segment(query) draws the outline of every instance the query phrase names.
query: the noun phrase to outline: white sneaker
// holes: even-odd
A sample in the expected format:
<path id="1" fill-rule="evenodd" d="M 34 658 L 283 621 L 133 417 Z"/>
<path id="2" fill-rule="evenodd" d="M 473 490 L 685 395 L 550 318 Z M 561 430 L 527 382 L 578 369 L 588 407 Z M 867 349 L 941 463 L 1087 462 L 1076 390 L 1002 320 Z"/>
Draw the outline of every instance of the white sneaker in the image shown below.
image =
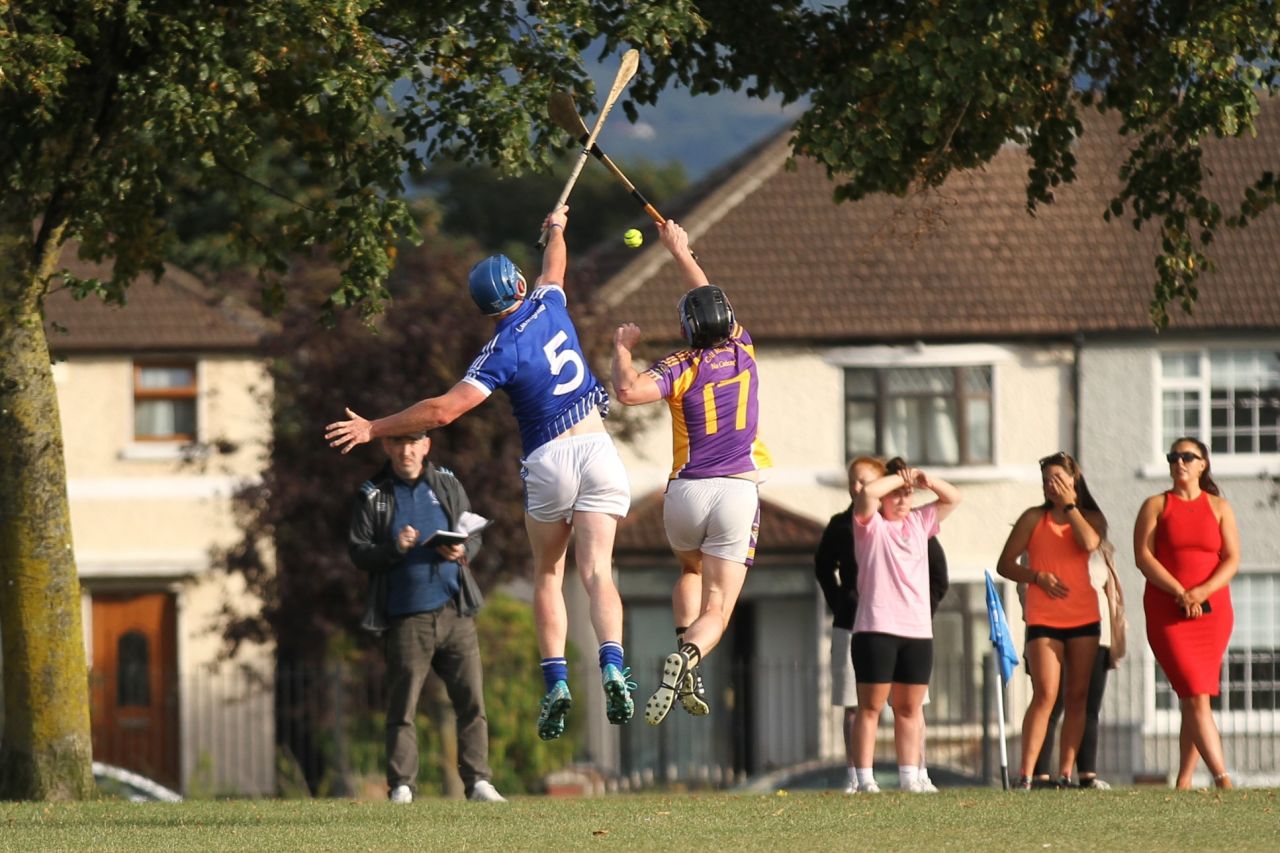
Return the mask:
<path id="1" fill-rule="evenodd" d="M 937 788 L 930 782 L 926 780 L 916 779 L 907 784 L 903 789 L 903 792 L 920 794 L 933 793 L 937 793 Z"/>
<path id="2" fill-rule="evenodd" d="M 411 789 L 406 785 L 399 785 L 389 791 L 388 799 L 394 803 L 405 804 L 413 802 L 413 794 Z"/>
<path id="3" fill-rule="evenodd" d="M 856 794 L 858 790 L 856 783 L 853 781 L 849 781 L 846 785 L 843 792 L 844 794 L 849 795 Z"/>
<path id="4" fill-rule="evenodd" d="M 857 793 L 876 794 L 882 793 L 878 784 L 874 780 L 868 783 L 859 785 L 857 789 Z"/>
<path id="5" fill-rule="evenodd" d="M 919 788 L 919 793 L 937 793 L 939 792 L 937 787 L 922 769 L 921 774 L 918 778 Z"/>
<path id="6" fill-rule="evenodd" d="M 496 789 L 491 782 L 484 780 L 479 780 L 473 787 L 471 792 L 467 798 L 471 801 L 480 802 L 503 803 L 508 802 Z"/>

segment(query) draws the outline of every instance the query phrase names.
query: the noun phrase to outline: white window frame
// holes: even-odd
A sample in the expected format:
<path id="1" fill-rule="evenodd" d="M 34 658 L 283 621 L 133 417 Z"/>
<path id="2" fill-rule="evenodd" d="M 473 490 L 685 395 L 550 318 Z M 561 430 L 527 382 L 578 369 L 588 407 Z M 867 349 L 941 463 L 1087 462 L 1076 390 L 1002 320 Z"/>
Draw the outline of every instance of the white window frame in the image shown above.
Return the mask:
<path id="1" fill-rule="evenodd" d="M 1168 466 L 1164 457 L 1168 449 L 1164 444 L 1163 425 L 1163 393 L 1167 390 L 1194 390 L 1200 393 L 1199 423 L 1195 436 L 1211 448 L 1212 468 L 1215 475 L 1255 477 L 1280 473 L 1280 453 L 1213 453 L 1211 443 L 1211 396 L 1212 388 L 1210 352 L 1251 352 L 1276 348 L 1276 343 L 1256 342 L 1234 342 L 1228 345 L 1190 345 L 1159 347 L 1152 351 L 1152 373 L 1153 377 L 1151 459 L 1149 464 L 1143 467 L 1142 474 L 1147 479 L 1168 478 Z M 1195 353 L 1199 355 L 1199 376 L 1195 378 L 1166 378 L 1163 373 L 1163 355 Z"/>
<path id="2" fill-rule="evenodd" d="M 991 369 L 991 462 L 987 464 L 951 466 L 933 465 L 929 467 L 947 472 L 947 479 L 959 482 L 979 482 L 1010 479 L 1039 481 L 1039 471 L 1015 469 L 1000 464 L 1001 426 L 997 414 L 1001 405 L 1000 376 L 1001 366 L 1015 362 L 1019 355 L 1012 348 L 989 344 L 928 345 L 918 342 L 909 346 L 879 346 L 838 348 L 829 352 L 823 360 L 840 370 L 841 391 L 840 398 L 842 425 L 847 411 L 847 400 L 844 388 L 845 370 L 849 368 L 877 369 L 930 367 L 939 368 L 985 366 Z M 847 429 L 841 429 L 841 438 L 843 454 Z M 842 469 L 840 480 L 845 476 Z"/>

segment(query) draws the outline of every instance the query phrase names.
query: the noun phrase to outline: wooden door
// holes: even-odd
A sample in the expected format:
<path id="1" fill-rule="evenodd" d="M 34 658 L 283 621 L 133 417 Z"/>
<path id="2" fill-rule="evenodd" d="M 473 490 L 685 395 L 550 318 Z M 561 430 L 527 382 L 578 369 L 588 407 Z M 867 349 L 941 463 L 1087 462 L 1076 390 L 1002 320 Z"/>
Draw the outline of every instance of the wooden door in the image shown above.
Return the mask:
<path id="1" fill-rule="evenodd" d="M 93 594 L 92 629 L 91 716 L 94 759 L 136 771 L 173 788 L 180 789 L 177 711 L 175 604 L 171 593 Z"/>

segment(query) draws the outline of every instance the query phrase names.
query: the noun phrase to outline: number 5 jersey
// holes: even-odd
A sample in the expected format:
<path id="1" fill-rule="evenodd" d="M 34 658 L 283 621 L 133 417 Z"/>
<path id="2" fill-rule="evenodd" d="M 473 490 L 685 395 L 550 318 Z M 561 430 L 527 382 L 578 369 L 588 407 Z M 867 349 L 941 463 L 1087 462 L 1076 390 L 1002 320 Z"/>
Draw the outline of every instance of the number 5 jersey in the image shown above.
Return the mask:
<path id="1" fill-rule="evenodd" d="M 463 380 L 488 394 L 502 387 L 509 396 L 520 429 L 524 457 L 588 416 L 593 409 L 599 408 L 602 416 L 607 415 L 609 400 L 607 392 L 587 366 L 574 325 L 568 313 L 565 292 L 558 284 L 547 284 L 536 288 L 517 310 L 498 321 L 495 334 L 472 363 Z"/>

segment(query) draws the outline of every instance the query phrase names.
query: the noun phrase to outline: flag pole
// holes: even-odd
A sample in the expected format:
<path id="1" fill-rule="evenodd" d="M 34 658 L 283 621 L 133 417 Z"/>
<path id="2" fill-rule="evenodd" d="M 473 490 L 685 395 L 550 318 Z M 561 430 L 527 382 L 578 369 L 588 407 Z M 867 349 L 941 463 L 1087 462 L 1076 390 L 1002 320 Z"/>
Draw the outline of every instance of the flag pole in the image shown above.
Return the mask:
<path id="1" fill-rule="evenodd" d="M 1000 668 L 999 656 L 993 656 L 997 689 L 996 699 L 1002 790 L 1009 791 L 1009 779 L 1004 707 L 1004 684 Z"/>

